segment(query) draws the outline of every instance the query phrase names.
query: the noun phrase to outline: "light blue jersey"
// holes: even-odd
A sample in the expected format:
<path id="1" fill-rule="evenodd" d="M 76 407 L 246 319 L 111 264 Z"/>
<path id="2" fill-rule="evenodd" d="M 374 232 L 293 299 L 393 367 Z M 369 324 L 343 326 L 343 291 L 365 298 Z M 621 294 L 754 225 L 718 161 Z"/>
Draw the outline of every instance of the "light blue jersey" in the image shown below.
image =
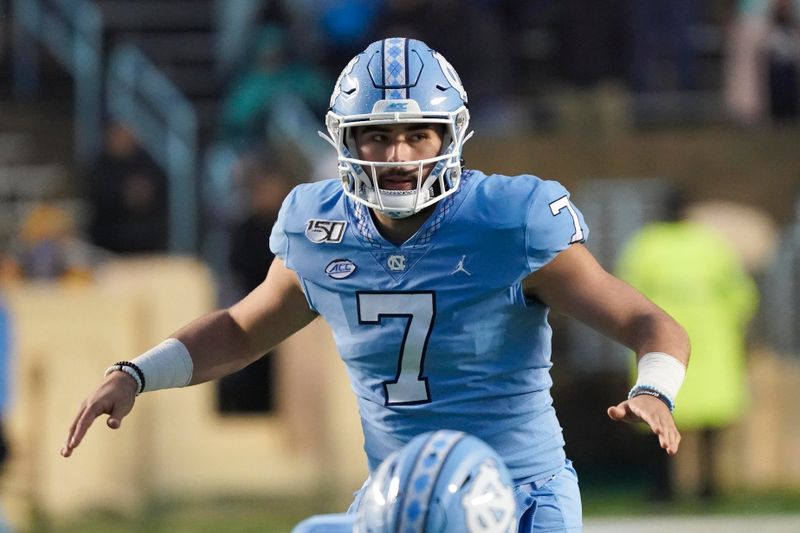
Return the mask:
<path id="1" fill-rule="evenodd" d="M 488 176 L 473 170 L 464 172 L 460 190 L 439 202 L 433 213 L 415 235 L 399 246 L 386 241 L 377 230 L 367 209 L 345 197 L 338 179 L 300 185 L 286 198 L 270 241 L 272 251 L 297 273 L 311 308 L 323 316 L 332 329 L 337 348 L 345 364 L 359 405 L 370 471 L 419 433 L 446 428 L 472 433 L 491 445 L 503 458 L 517 484 L 540 480 L 561 471 L 565 463 L 562 432 L 553 408 L 550 392 L 551 330 L 547 320 L 548 308 L 540 302 L 524 299 L 521 280 L 544 265 L 572 243 L 584 241 L 588 233 L 582 215 L 571 205 L 567 191 L 558 183 L 531 176 Z"/>
<path id="2" fill-rule="evenodd" d="M 9 380 L 11 351 L 11 330 L 10 317 L 7 309 L 1 296 L 0 297 L 0 422 L 6 411 L 10 395 L 9 388 L 10 378 Z M 2 526 L 0 522 L 0 533 L 2 530 Z"/>

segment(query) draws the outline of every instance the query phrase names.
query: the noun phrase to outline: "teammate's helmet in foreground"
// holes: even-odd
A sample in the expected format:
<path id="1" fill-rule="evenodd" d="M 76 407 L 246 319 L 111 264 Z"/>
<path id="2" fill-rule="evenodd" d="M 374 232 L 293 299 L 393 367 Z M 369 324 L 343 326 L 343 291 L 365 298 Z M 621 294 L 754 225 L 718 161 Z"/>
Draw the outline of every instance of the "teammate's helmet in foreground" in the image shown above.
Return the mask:
<path id="1" fill-rule="evenodd" d="M 503 462 L 493 449 L 477 438 L 458 431 L 440 430 L 417 436 L 400 450 L 387 457 L 375 472 L 365 489 L 357 514 L 354 531 L 358 533 L 390 533 L 398 532 L 429 533 L 514 533 L 517 529 L 516 506 L 511 478 Z"/>
<path id="2" fill-rule="evenodd" d="M 372 43 L 366 50 L 352 59 L 343 70 L 335 84 L 326 118 L 327 136 L 323 135 L 337 150 L 339 174 L 346 194 L 355 200 L 395 218 L 407 217 L 455 192 L 460 183 L 462 146 L 467 139 L 469 116 L 466 93 L 456 72 L 446 59 L 421 41 L 403 38 L 391 38 Z M 444 138 L 442 151 L 437 157 L 407 162 L 375 163 L 358 159 L 353 140 L 353 128 L 358 126 L 395 124 L 400 123 L 443 124 Z M 377 175 L 382 167 L 418 167 L 417 190 L 402 191 L 378 189 Z M 423 166 L 434 166 L 426 177 L 423 172 Z"/>

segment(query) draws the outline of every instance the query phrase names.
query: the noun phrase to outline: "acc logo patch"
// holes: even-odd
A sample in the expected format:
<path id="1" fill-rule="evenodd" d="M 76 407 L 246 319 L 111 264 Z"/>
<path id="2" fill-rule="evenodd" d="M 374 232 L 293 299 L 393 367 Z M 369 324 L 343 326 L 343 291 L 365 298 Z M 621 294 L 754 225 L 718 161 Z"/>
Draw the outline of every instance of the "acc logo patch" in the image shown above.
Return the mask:
<path id="1" fill-rule="evenodd" d="M 307 221 L 305 232 L 308 239 L 312 242 L 317 244 L 326 243 L 340 243 L 343 237 L 347 222 L 343 221 L 325 220 L 312 219 Z"/>
<path id="2" fill-rule="evenodd" d="M 334 279 L 343 279 L 348 277 L 356 271 L 356 265 L 348 259 L 335 259 L 328 264 L 325 269 L 325 273 L 330 277 Z"/>
<path id="3" fill-rule="evenodd" d="M 385 106 L 384 111 L 391 112 L 406 112 L 408 109 L 408 102 L 392 102 Z"/>

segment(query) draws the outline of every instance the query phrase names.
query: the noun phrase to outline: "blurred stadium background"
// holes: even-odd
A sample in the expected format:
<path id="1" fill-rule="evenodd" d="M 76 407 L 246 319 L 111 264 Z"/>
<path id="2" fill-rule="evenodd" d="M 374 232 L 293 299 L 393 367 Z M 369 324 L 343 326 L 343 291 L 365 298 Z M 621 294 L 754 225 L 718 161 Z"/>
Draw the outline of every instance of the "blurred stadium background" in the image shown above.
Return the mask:
<path id="1" fill-rule="evenodd" d="M 334 154 L 317 136 L 333 81 L 348 59 L 376 38 L 398 35 L 419 37 L 444 54 L 458 70 L 469 93 L 477 137 L 465 148 L 468 166 L 509 174 L 530 173 L 564 182 L 593 230 L 588 247 L 612 271 L 622 246 L 642 225 L 664 218 L 672 190 L 686 190 L 694 218 L 712 225 L 728 240 L 759 285 L 760 308 L 748 331 L 748 406 L 736 423 L 724 429 L 713 450 L 719 491 L 712 500 L 699 498 L 702 459 L 698 435 L 686 434 L 683 451 L 669 464 L 677 494 L 670 502 L 652 497 L 651 467 L 660 453 L 652 437 L 606 420 L 604 409 L 627 392 L 628 353 L 568 320 L 555 315 L 554 394 L 570 454 L 582 477 L 588 531 L 752 531 L 800 531 L 800 314 L 800 3 L 790 0 L 180 0 L 0 0 L 0 290 L 7 327 L 0 330 L 2 417 L 9 453 L 0 482 L 1 515 L 18 531 L 285 531 L 306 515 L 344 510 L 365 473 L 356 409 L 324 323 L 316 323 L 277 349 L 276 354 L 228 381 L 140 397 L 134 413 L 117 433 L 97 426 L 68 462 L 57 453 L 76 408 L 110 362 L 141 352 L 198 314 L 233 302 L 265 272 L 267 235 L 274 210 L 290 184 L 333 176 Z"/>

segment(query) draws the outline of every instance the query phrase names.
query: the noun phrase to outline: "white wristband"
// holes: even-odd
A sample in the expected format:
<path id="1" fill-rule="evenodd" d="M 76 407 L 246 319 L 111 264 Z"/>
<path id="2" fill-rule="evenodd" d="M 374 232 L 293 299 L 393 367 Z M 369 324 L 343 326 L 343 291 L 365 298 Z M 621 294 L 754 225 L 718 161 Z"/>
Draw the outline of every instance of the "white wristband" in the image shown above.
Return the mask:
<path id="1" fill-rule="evenodd" d="M 650 352 L 643 355 L 638 361 L 638 378 L 628 397 L 634 396 L 636 391 L 647 390 L 653 391 L 665 395 L 672 407 L 685 376 L 686 368 L 677 358 L 662 352 Z"/>
<path id="2" fill-rule="evenodd" d="M 145 378 L 142 392 L 187 386 L 191 380 L 193 372 L 193 363 L 189 351 L 182 342 L 174 338 L 170 338 L 130 361 L 140 368 Z"/>

